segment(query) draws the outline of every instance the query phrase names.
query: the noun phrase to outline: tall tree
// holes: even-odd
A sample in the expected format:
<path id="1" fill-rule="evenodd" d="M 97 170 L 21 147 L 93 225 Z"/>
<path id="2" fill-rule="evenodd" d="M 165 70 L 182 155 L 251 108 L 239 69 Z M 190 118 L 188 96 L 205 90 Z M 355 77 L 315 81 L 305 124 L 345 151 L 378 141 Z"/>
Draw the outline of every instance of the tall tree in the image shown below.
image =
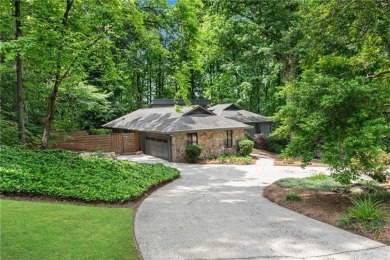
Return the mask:
<path id="1" fill-rule="evenodd" d="M 72 67 L 68 67 L 64 72 L 62 68 L 61 58 L 62 60 L 63 43 L 58 47 L 57 54 L 56 67 L 54 76 L 55 80 L 54 81 L 52 90 L 49 96 L 47 109 L 47 113 L 46 120 L 43 131 L 41 148 L 47 148 L 48 146 L 50 132 L 51 128 L 51 124 L 53 120 L 55 115 L 56 103 L 59 87 L 64 79 L 68 76 L 69 71 Z M 66 0 L 66 6 L 65 11 L 62 19 L 61 36 L 63 39 L 65 36 L 66 28 L 67 26 L 70 12 L 74 3 L 74 0 Z"/>
<path id="2" fill-rule="evenodd" d="M 330 165 L 335 173 L 340 173 L 340 179 L 347 182 L 363 171 L 371 172 L 375 171 L 378 156 L 385 149 L 384 138 L 390 135 L 389 122 L 385 112 L 386 103 L 390 100 L 389 55 L 389 35 L 390 19 L 388 14 L 390 10 L 390 4 L 386 1 L 340 1 L 332 0 L 327 2 L 317 1 L 307 1 L 302 9 L 302 16 L 305 22 L 306 34 L 301 40 L 301 44 L 311 47 L 305 49 L 305 56 L 300 65 L 304 72 L 297 80 L 283 89 L 282 94 L 291 97 L 286 105 L 276 114 L 276 118 L 280 120 L 281 126 L 276 130 L 277 135 L 287 136 L 293 132 L 294 136 L 285 151 L 285 156 L 302 156 L 306 163 L 319 154 L 322 160 Z"/>
<path id="3" fill-rule="evenodd" d="M 16 77 L 17 109 L 18 121 L 19 135 L 20 143 L 25 145 L 26 141 L 26 133 L 24 117 L 24 107 L 25 99 L 23 83 L 23 70 L 22 59 L 19 51 L 16 56 Z M 21 21 L 21 13 L 20 0 L 14 0 L 15 13 L 16 29 L 15 35 L 16 41 L 23 35 L 21 30 L 22 26 Z"/>

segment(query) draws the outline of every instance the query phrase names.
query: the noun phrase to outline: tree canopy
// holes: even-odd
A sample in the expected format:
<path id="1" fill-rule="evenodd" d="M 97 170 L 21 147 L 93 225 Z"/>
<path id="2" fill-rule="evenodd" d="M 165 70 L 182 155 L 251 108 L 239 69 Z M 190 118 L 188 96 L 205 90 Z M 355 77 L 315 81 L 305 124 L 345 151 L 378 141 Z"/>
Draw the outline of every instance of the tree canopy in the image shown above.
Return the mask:
<path id="1" fill-rule="evenodd" d="M 97 128 L 116 117 L 146 106 L 153 98 L 179 98 L 187 101 L 192 98 L 210 98 L 213 104 L 233 101 L 245 109 L 268 116 L 274 116 L 279 126 L 274 135 L 291 140 L 285 151 L 286 156 L 303 156 L 306 162 L 318 155 L 335 169 L 351 170 L 351 162 L 358 160 L 367 168 L 380 152 L 389 148 L 390 58 L 390 3 L 386 0 L 330 1 L 316 1 L 282 0 L 278 1 L 186 0 L 171 1 L 161 0 L 116 0 L 110 1 L 88 0 L 84 1 L 70 0 L 1 0 L 0 9 L 1 22 L 0 31 L 1 122 L 7 137 L 0 138 L 15 143 L 13 132 L 25 132 L 27 143 L 36 142 L 47 148 L 50 132 Z"/>

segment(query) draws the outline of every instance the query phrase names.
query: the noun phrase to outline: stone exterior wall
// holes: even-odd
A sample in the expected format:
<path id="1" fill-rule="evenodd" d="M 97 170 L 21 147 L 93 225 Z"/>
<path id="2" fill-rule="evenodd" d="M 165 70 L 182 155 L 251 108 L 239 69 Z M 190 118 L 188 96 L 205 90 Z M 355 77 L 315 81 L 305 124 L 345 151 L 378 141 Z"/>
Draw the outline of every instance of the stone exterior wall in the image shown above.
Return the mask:
<path id="1" fill-rule="evenodd" d="M 237 130 L 233 130 L 232 139 L 233 148 L 224 148 L 224 143 L 226 136 L 226 130 L 218 131 L 203 131 L 197 132 L 198 144 L 202 149 L 201 157 L 206 158 L 209 156 L 219 155 L 227 151 L 236 151 L 237 147 L 237 140 L 244 139 L 244 129 Z M 187 144 L 187 133 L 182 133 L 178 134 L 174 134 L 172 137 L 172 162 L 181 162 L 185 161 L 185 151 Z"/>

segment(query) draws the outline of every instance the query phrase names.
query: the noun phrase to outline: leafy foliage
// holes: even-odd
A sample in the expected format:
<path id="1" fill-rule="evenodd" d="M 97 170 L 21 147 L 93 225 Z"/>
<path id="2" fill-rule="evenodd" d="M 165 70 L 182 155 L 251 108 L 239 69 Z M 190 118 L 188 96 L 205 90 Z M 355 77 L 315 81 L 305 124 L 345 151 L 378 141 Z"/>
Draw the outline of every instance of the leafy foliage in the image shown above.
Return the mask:
<path id="1" fill-rule="evenodd" d="M 242 140 L 238 141 L 238 154 L 241 156 L 249 156 L 253 149 L 253 146 L 254 142 L 250 140 Z"/>
<path id="2" fill-rule="evenodd" d="M 384 141 L 389 135 L 390 127 L 388 114 L 386 109 L 390 94 L 388 87 L 390 83 L 388 54 L 389 50 L 389 36 L 386 29 L 390 26 L 390 20 L 388 14 L 389 4 L 382 5 L 371 1 L 360 1 L 352 2 L 347 5 L 341 1 L 332 0 L 328 1 L 309 1 L 301 6 L 300 13 L 303 19 L 301 25 L 306 28 L 302 44 L 303 50 L 306 54 L 301 63 L 302 73 L 297 79 L 284 87 L 280 94 L 288 99 L 286 105 L 281 108 L 275 117 L 281 124 L 275 134 L 287 138 L 291 137 L 291 141 L 284 151 L 285 156 L 301 156 L 306 164 L 311 158 L 318 156 L 331 167 L 334 173 L 341 174 L 340 178 L 344 183 L 348 183 L 362 172 L 374 171 L 377 166 L 376 160 L 381 151 L 387 149 Z"/>
<path id="3" fill-rule="evenodd" d="M 261 149 L 280 154 L 282 151 L 286 146 L 288 142 L 286 138 L 284 138 L 276 137 L 272 135 L 268 136 L 264 134 L 255 134 L 253 138 L 254 144 L 255 147 Z"/>
<path id="4" fill-rule="evenodd" d="M 19 143 L 18 125 L 15 120 L 11 121 L 6 119 L 0 113 L 0 144 L 3 145 L 18 145 Z"/>
<path id="5" fill-rule="evenodd" d="M 185 152 L 186 154 L 186 161 L 192 163 L 194 163 L 199 160 L 199 159 L 201 152 L 201 147 L 195 144 L 189 144 L 186 148 Z"/>
<path id="6" fill-rule="evenodd" d="M 111 133 L 111 130 L 109 129 L 101 128 L 95 129 L 97 128 L 93 128 L 89 130 L 89 134 L 92 135 L 102 135 Z"/>
<path id="7" fill-rule="evenodd" d="M 38 195 L 47 195 L 62 198 L 77 199 L 89 201 L 121 202 L 139 197 L 150 188 L 159 184 L 178 177 L 180 174 L 178 170 L 159 164 L 141 164 L 128 161 L 117 161 L 109 159 L 97 158 L 84 158 L 76 154 L 60 150 L 32 151 L 27 149 L 14 147 L 1 146 L 0 148 L 2 163 L 0 170 L 0 174 L 2 181 L 0 185 L 0 191 L 4 193 Z"/>
<path id="8" fill-rule="evenodd" d="M 254 146 L 259 149 L 263 149 L 264 150 L 268 148 L 268 139 L 266 135 L 264 134 L 255 134 L 253 138 Z"/>

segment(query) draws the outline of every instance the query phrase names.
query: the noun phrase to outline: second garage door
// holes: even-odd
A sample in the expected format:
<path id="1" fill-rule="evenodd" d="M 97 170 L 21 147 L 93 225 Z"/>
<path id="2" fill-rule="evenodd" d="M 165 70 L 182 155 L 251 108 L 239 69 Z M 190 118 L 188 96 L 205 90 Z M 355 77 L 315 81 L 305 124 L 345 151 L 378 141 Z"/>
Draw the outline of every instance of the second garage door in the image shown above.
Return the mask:
<path id="1" fill-rule="evenodd" d="M 162 135 L 145 135 L 144 144 L 144 153 L 147 154 L 164 159 L 169 160 L 169 138 Z"/>

